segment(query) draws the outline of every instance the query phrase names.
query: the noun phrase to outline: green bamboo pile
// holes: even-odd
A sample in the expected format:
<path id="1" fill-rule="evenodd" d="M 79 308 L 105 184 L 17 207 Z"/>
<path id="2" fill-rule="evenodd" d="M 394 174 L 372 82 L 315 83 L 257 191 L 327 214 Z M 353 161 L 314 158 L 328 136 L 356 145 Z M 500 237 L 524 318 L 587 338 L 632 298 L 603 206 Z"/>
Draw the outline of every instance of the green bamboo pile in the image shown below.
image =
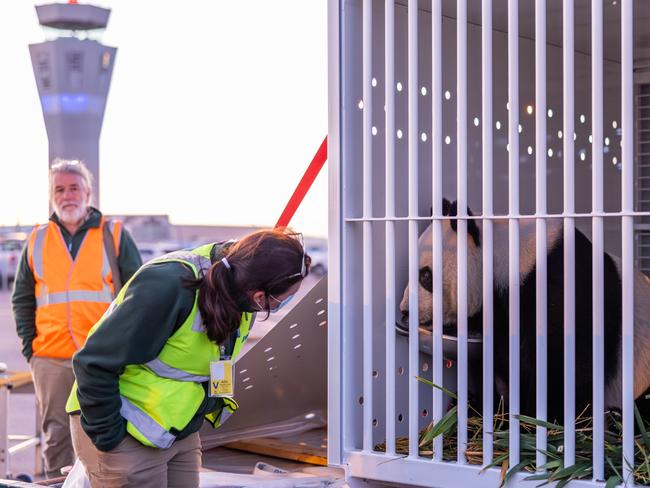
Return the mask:
<path id="1" fill-rule="evenodd" d="M 539 486 L 558 481 L 557 488 L 561 488 L 573 479 L 592 479 L 592 418 L 583 411 L 576 420 L 575 464 L 565 469 L 563 461 L 564 431 L 563 426 L 521 415 L 520 420 L 520 463 L 513 467 L 508 467 L 508 445 L 509 439 L 507 415 L 501 403 L 494 416 L 493 431 L 493 462 L 487 467 L 501 467 L 501 488 L 513 475 L 521 471 L 532 473 L 525 479 L 540 482 Z M 419 433 L 419 454 L 424 457 L 433 457 L 433 438 L 443 435 L 443 460 L 455 461 L 457 457 L 457 407 L 453 406 L 437 424 L 431 423 Z M 605 425 L 605 468 L 606 488 L 611 488 L 622 482 L 622 420 L 620 415 L 614 412 L 606 412 Z M 643 420 L 635 407 L 635 413 L 639 434 L 635 436 L 635 454 L 634 473 L 636 485 L 650 485 L 650 441 L 649 424 Z M 470 407 L 470 415 L 468 419 L 468 443 L 466 451 L 466 459 L 469 464 L 481 465 L 483 461 L 482 443 L 483 429 L 481 415 Z M 536 451 L 536 426 L 547 427 L 547 448 L 545 452 L 547 462 L 543 467 L 545 471 L 535 472 Z M 396 438 L 396 453 L 409 455 L 408 437 Z M 385 443 L 376 445 L 375 450 L 385 452 Z M 442 388 L 422 378 L 418 379 L 436 388 Z M 454 398 L 453 392 L 443 390 Z"/>

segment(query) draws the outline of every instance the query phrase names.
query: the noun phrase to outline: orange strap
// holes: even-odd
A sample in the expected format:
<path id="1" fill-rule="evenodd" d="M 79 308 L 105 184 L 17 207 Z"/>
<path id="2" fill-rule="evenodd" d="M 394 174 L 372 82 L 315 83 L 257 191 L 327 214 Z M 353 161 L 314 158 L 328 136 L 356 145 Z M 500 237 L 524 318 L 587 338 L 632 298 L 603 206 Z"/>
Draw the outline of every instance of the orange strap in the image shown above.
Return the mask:
<path id="1" fill-rule="evenodd" d="M 320 146 L 286 206 L 282 214 L 276 224 L 276 228 L 288 226 L 296 211 L 325 163 L 327 159 L 327 135 Z"/>

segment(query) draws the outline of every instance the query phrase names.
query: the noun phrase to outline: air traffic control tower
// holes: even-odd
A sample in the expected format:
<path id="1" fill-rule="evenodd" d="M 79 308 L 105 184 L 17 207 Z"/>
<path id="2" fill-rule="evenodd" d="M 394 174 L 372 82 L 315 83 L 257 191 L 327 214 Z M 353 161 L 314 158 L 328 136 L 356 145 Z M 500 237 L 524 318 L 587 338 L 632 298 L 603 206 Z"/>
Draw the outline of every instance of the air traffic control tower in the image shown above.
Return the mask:
<path id="1" fill-rule="evenodd" d="M 35 6 L 39 23 L 46 28 L 46 32 L 53 32 L 57 35 L 55 39 L 29 46 L 31 58 L 49 142 L 49 164 L 56 158 L 83 160 L 92 173 L 95 181 L 95 203 L 99 205 L 99 140 L 115 56 L 117 49 L 103 45 L 94 38 L 97 31 L 106 27 L 111 10 L 70 0 L 70 3 L 57 3 Z"/>

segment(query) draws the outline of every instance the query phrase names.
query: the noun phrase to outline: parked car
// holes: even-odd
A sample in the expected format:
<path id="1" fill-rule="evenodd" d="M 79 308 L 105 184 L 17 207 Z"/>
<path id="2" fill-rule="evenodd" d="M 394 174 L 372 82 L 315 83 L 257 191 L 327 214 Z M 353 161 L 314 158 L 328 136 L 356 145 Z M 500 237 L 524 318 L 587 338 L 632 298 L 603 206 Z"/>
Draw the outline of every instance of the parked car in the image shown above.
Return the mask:
<path id="1" fill-rule="evenodd" d="M 320 277 L 327 273 L 328 265 L 328 256 L 327 249 L 325 245 L 315 244 L 311 245 L 307 244 L 305 249 L 307 253 L 311 258 L 311 265 L 310 272 L 314 274 L 314 276 Z"/>
<path id="2" fill-rule="evenodd" d="M 15 272 L 25 242 L 24 238 L 17 237 L 3 238 L 0 237 L 0 289 L 5 290 L 10 289 L 15 278 Z"/>
<path id="3" fill-rule="evenodd" d="M 145 263 L 153 259 L 174 251 L 175 251 L 189 247 L 177 242 L 165 241 L 166 242 L 146 243 L 138 243 L 138 247 L 143 263 Z"/>

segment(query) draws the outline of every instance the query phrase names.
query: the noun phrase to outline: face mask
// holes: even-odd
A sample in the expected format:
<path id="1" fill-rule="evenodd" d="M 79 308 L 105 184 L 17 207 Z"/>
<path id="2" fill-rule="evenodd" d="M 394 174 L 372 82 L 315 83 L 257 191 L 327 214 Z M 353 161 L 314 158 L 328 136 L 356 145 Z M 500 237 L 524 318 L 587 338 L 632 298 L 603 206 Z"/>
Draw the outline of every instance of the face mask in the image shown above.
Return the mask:
<path id="1" fill-rule="evenodd" d="M 270 309 L 271 313 L 275 313 L 283 307 L 288 303 L 289 303 L 294 296 L 293 294 L 292 294 L 288 296 L 283 300 L 279 300 L 272 295 L 269 295 L 269 297 L 276 301 L 278 304 Z"/>

